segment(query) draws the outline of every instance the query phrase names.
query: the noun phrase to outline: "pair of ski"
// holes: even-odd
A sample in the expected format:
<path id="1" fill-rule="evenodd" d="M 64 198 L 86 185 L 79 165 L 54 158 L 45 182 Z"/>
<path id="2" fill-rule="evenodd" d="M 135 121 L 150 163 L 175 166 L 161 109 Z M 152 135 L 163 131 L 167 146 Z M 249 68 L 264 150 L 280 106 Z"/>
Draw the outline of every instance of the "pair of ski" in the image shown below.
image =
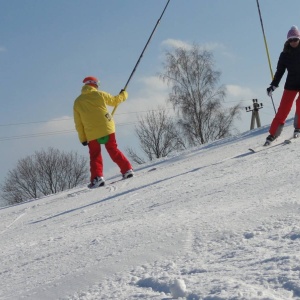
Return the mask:
<path id="1" fill-rule="evenodd" d="M 109 182 L 105 182 L 101 185 L 97 187 L 90 188 L 89 185 L 87 187 L 77 191 L 67 194 L 68 197 L 71 197 L 76 196 L 80 194 L 84 193 L 100 188 L 106 187 L 108 185 L 112 185 L 117 183 L 118 182 L 123 181 L 129 179 L 133 177 L 133 175 L 126 178 L 127 179 L 123 178 L 114 180 Z"/>
<path id="2" fill-rule="evenodd" d="M 293 136 L 292 138 L 286 139 L 282 141 L 283 140 L 278 139 L 274 141 L 269 145 L 263 145 L 252 148 L 249 148 L 249 151 L 253 152 L 251 153 L 256 153 L 261 151 L 268 150 L 268 149 L 282 145 L 290 144 L 291 143 L 299 139 L 300 139 L 300 137 L 295 137 Z"/>

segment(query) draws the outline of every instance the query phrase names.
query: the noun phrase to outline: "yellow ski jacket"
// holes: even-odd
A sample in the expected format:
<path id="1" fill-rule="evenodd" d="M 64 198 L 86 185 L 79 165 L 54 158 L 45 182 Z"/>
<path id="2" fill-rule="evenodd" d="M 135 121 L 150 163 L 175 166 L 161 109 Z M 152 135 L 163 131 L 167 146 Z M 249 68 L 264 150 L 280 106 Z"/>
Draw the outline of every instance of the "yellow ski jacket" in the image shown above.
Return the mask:
<path id="1" fill-rule="evenodd" d="M 83 85 L 80 96 L 76 98 L 73 108 L 75 127 L 78 133 L 79 139 L 81 143 L 87 141 L 87 142 L 93 140 L 103 137 L 115 132 L 115 126 L 114 121 L 111 115 L 108 111 L 106 105 L 115 106 L 126 100 L 129 94 L 125 91 L 122 91 L 119 95 L 113 96 L 108 93 L 101 91 L 94 87 L 89 85 Z"/>

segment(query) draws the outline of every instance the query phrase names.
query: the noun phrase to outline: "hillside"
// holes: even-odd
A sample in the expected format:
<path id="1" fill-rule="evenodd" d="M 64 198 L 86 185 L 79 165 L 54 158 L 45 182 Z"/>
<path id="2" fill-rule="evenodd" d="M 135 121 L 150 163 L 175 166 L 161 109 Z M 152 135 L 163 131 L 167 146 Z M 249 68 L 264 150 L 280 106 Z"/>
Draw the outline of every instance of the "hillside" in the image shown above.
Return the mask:
<path id="1" fill-rule="evenodd" d="M 0 300 L 28 299 L 33 300 L 59 299 L 70 300 L 148 299 L 163 300 L 179 298 L 201 300 L 257 299 L 270 300 L 300 299 L 300 218 L 299 173 L 300 140 L 288 145 L 282 145 L 254 154 L 249 153 L 248 148 L 262 143 L 267 135 L 268 126 L 218 141 L 137 168 L 135 178 L 111 183 L 121 176 L 108 179 L 106 187 L 92 190 L 82 187 L 14 206 L 0 209 L 1 264 L 0 273 Z M 282 139 L 290 136 L 293 132 L 292 120 L 288 120 Z"/>

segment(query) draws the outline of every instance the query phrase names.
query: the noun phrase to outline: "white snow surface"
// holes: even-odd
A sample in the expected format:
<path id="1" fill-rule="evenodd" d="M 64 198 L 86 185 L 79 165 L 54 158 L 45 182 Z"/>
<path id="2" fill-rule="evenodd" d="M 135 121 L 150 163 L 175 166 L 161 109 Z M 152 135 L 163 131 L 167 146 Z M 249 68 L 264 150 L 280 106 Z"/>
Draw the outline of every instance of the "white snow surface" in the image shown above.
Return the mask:
<path id="1" fill-rule="evenodd" d="M 246 299 L 273 300 L 300 299 L 300 197 L 299 193 L 300 171 L 300 140 L 288 145 L 279 145 L 252 155 L 247 149 L 263 143 L 268 133 L 268 125 L 233 137 L 216 141 L 136 168 L 134 178 L 111 183 L 121 177 L 108 178 L 106 187 L 90 190 L 84 186 L 14 206 L 2 208 L 0 212 L 1 221 L 0 228 L 1 249 L 0 266 L 0 299 L 11 300 L 22 299 L 39 300 L 152 299 L 225 300 Z M 288 120 L 281 139 L 289 137 L 293 133 L 292 120 Z"/>

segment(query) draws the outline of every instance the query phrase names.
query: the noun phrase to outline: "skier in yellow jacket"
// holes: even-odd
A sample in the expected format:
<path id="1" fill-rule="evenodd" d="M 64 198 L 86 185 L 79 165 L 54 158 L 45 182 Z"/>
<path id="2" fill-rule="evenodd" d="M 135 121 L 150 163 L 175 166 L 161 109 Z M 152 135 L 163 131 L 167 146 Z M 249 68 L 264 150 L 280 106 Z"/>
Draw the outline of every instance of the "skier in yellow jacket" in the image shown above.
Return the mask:
<path id="1" fill-rule="evenodd" d="M 89 185 L 90 188 L 94 188 L 105 185 L 105 181 L 103 177 L 103 162 L 101 152 L 101 144 L 104 144 L 107 151 L 111 158 L 119 167 L 124 179 L 134 176 L 131 164 L 121 151 L 118 148 L 115 136 L 115 125 L 112 116 L 108 111 L 106 105 L 115 106 L 126 100 L 129 94 L 123 89 L 118 96 L 113 96 L 103 91 L 98 91 L 99 80 L 95 77 L 90 76 L 83 79 L 84 86 L 82 87 L 81 94 L 75 100 L 73 109 L 75 126 L 78 133 L 79 139 L 82 144 L 89 147 L 90 161 L 91 182 Z"/>

